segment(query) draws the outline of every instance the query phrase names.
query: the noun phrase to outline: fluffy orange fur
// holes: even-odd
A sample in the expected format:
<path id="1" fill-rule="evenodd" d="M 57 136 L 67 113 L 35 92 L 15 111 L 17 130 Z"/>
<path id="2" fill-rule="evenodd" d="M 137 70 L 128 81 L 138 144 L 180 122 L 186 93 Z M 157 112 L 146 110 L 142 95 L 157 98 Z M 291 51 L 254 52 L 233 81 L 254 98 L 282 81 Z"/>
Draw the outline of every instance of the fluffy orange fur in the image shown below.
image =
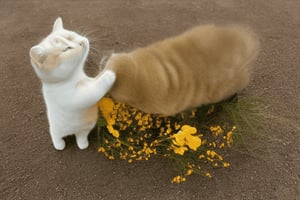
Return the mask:
<path id="1" fill-rule="evenodd" d="M 258 45 L 257 39 L 248 29 L 237 26 L 226 26 L 204 25 L 192 29 L 178 36 L 170 38 L 143 48 L 140 48 L 128 53 L 113 54 L 107 63 L 106 68 L 112 70 L 116 73 L 117 80 L 110 92 L 111 96 L 118 101 L 131 105 L 145 112 L 150 113 L 168 115 L 172 115 L 187 109 L 205 104 L 218 102 L 234 94 L 246 87 L 249 82 L 251 70 L 249 63 L 254 59 L 257 53 Z"/>

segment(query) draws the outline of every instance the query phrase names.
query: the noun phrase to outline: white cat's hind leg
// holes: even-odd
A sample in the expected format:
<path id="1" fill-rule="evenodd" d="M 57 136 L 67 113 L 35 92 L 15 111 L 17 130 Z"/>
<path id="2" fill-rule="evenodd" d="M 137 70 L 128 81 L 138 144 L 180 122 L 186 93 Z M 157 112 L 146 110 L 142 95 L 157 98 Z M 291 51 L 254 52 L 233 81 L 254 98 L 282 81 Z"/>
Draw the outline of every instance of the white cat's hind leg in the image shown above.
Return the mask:
<path id="1" fill-rule="evenodd" d="M 78 133 L 75 134 L 76 138 L 76 141 L 79 148 L 83 150 L 84 149 L 85 149 L 89 146 L 88 137 L 89 132 L 87 130 L 86 132 L 82 132 Z"/>
<path id="2" fill-rule="evenodd" d="M 54 146 L 56 150 L 62 150 L 64 149 L 66 145 L 64 139 L 58 136 L 55 136 L 57 135 L 52 133 L 51 136 L 52 141 Z"/>

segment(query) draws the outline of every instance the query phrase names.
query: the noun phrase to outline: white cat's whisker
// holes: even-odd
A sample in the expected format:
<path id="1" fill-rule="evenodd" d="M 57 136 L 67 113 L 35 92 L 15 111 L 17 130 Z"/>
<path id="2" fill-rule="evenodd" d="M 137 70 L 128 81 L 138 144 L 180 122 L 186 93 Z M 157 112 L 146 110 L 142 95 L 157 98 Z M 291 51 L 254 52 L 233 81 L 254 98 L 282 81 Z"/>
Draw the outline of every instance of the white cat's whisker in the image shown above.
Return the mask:
<path id="1" fill-rule="evenodd" d="M 95 53 L 99 54 L 99 50 L 91 46 L 90 48 L 91 52 L 95 52 Z"/>

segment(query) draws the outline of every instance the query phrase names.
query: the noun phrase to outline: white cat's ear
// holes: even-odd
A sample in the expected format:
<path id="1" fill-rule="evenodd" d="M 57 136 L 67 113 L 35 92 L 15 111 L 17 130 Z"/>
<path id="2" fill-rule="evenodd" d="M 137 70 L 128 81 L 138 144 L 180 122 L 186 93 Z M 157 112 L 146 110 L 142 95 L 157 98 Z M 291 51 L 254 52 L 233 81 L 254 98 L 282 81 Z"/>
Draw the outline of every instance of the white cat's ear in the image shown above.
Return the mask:
<path id="1" fill-rule="evenodd" d="M 38 46 L 35 46 L 30 49 L 30 54 L 31 58 L 39 64 L 43 64 L 47 57 L 46 53 L 44 49 Z"/>
<path id="2" fill-rule="evenodd" d="M 62 30 L 63 28 L 63 24 L 62 19 L 63 18 L 59 17 L 55 20 L 53 27 L 53 32 L 57 31 L 58 30 Z"/>

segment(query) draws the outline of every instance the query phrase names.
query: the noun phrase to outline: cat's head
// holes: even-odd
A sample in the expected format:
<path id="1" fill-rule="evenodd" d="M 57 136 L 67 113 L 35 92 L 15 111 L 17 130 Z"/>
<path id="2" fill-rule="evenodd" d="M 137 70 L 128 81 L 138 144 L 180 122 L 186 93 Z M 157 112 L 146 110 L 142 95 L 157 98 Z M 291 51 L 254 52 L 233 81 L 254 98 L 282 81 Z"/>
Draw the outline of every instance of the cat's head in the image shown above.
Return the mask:
<path id="1" fill-rule="evenodd" d="M 30 53 L 31 63 L 36 72 L 40 79 L 44 82 L 58 82 L 66 80 L 73 76 L 76 71 L 82 70 L 83 66 L 88 54 L 89 48 L 89 42 L 87 38 L 76 33 L 75 32 L 64 29 L 62 20 L 59 16 L 54 23 L 52 32 L 44 39 L 38 45 L 34 46 L 30 49 Z"/>

